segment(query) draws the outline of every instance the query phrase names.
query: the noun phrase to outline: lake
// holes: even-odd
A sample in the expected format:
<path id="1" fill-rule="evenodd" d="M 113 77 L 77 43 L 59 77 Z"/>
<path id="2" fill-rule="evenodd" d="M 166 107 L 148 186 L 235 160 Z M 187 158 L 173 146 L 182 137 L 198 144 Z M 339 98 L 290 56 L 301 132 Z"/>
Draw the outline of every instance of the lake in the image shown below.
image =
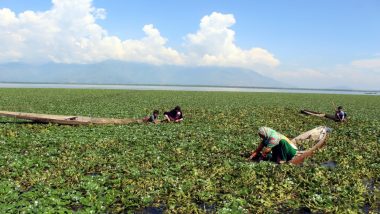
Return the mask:
<path id="1" fill-rule="evenodd" d="M 355 90 L 321 89 L 314 89 L 292 88 L 275 88 L 253 87 L 242 87 L 220 86 L 188 86 L 166 85 L 138 85 L 96 84 L 64 84 L 42 83 L 0 83 L 0 88 L 49 88 L 82 89 L 109 89 L 132 90 L 164 90 L 187 91 L 216 91 L 239 92 L 270 92 L 293 93 L 306 93 L 329 94 L 340 94 L 375 95 L 379 95 L 380 91 L 362 90 Z"/>

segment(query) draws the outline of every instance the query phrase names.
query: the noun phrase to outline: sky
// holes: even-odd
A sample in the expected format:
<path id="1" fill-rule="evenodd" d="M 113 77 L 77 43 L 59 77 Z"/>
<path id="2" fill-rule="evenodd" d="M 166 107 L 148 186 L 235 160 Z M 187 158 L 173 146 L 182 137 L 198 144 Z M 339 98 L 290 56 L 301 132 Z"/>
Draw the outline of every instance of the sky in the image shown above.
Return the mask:
<path id="1" fill-rule="evenodd" d="M 186 66 L 220 66 L 245 68 L 294 86 L 310 88 L 325 88 L 380 89 L 380 1 L 376 0 L 281 0 L 193 0 L 189 1 L 169 0 L 154 1 L 146 0 L 0 0 L 0 64 L 19 62 L 38 64 L 50 62 L 63 63 L 95 63 L 107 60 L 118 60 L 162 65 L 166 64 Z"/>

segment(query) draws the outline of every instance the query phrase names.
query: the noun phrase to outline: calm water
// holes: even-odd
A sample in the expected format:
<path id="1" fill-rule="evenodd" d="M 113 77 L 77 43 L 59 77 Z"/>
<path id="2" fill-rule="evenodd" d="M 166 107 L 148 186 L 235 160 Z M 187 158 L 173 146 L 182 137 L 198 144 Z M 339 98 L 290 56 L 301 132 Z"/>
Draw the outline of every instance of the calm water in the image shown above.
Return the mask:
<path id="1" fill-rule="evenodd" d="M 164 90 L 187 91 L 219 91 L 242 92 L 272 92 L 295 93 L 303 93 L 342 94 L 356 94 L 361 95 L 365 94 L 372 95 L 380 95 L 380 91 L 357 91 L 335 90 L 331 90 L 303 89 L 285 89 L 269 88 L 229 87 L 223 87 L 183 86 L 170 86 L 148 85 L 113 85 L 79 84 L 39 84 L 17 83 L 0 83 L 0 88 L 56 88 L 89 89 L 110 89 L 133 90 Z"/>

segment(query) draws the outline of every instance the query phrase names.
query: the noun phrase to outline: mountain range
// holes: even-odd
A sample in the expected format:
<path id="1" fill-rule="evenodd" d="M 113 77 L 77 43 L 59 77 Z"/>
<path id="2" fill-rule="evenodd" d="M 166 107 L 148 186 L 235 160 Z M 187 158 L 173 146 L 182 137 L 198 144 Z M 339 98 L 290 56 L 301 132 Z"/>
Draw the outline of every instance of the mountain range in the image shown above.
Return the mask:
<path id="1" fill-rule="evenodd" d="M 100 63 L 90 64 L 70 64 L 50 63 L 39 65 L 20 63 L 14 63 L 0 64 L 0 82 L 47 83 L 108 84 L 147 84 L 170 85 L 204 85 L 258 87 L 288 87 L 288 85 L 264 76 L 252 70 L 239 68 L 227 67 L 205 66 L 186 66 L 164 65 L 155 65 L 117 61 L 105 61 Z"/>

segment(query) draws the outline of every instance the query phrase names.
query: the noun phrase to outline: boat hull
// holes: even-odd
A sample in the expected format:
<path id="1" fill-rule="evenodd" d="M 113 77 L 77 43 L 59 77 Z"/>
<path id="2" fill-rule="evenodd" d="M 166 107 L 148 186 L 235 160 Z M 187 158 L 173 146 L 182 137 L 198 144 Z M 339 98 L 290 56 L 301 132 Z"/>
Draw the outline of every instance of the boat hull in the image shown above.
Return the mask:
<path id="1" fill-rule="evenodd" d="M 97 124 L 101 125 L 112 124 L 122 124 L 139 123 L 143 121 L 140 119 L 127 119 L 105 118 L 97 118 L 78 116 L 56 115 L 44 114 L 28 113 L 20 112 L 0 111 L 0 116 L 13 117 L 13 118 L 29 120 L 40 123 L 52 123 L 66 125 L 84 125 Z"/>
<path id="2" fill-rule="evenodd" d="M 334 115 L 322 113 L 309 110 L 304 109 L 300 111 L 303 114 L 314 116 L 325 118 L 338 122 L 340 121 L 334 116 Z"/>
<path id="3" fill-rule="evenodd" d="M 320 126 L 320 127 L 315 128 L 304 133 L 291 140 L 293 144 L 298 145 L 300 145 L 303 141 L 308 139 L 316 141 L 316 145 L 315 143 L 314 146 L 309 149 L 305 151 L 299 151 L 294 158 L 289 161 L 289 162 L 293 164 L 301 164 L 307 158 L 311 156 L 319 149 L 325 145 L 328 138 L 329 128 L 324 126 Z"/>

